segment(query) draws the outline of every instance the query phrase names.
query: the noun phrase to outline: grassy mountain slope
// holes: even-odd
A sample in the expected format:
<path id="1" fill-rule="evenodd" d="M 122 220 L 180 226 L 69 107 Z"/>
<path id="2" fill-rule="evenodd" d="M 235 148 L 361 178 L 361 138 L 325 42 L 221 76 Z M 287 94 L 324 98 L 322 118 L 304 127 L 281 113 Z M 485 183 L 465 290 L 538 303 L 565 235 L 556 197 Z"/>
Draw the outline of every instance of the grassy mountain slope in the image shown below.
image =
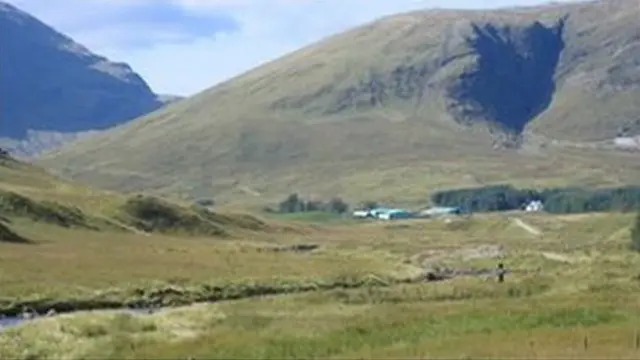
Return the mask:
<path id="1" fill-rule="evenodd" d="M 256 194 L 269 198 L 294 190 L 351 196 L 422 200 L 428 188 L 510 180 L 532 184 L 567 182 L 594 184 L 632 182 L 640 178 L 640 169 L 635 155 L 585 148 L 567 149 L 548 140 L 555 139 L 579 143 L 638 133 L 640 110 L 637 104 L 640 68 L 633 59 L 640 47 L 638 36 L 640 11 L 637 1 L 614 0 L 609 1 L 493 11 L 424 11 L 388 17 L 314 44 L 171 106 L 87 140 L 77 142 L 43 158 L 41 163 L 56 168 L 73 177 L 105 187 L 124 190 L 154 189 L 196 196 L 214 195 L 219 198 L 256 199 Z"/>
<path id="2" fill-rule="evenodd" d="M 0 159 L 0 221 L 2 236 L 7 241 L 18 242 L 20 238 L 12 229 L 9 219 L 22 219 L 27 222 L 48 224 L 70 229 L 87 230 L 97 232 L 113 232 L 115 237 L 120 233 L 149 234 L 154 233 L 167 234 L 224 237 L 249 231 L 268 231 L 275 228 L 256 218 L 240 214 L 225 215 L 204 210 L 179 201 L 162 199 L 146 195 L 127 196 L 112 192 L 96 190 L 63 180 L 52 175 L 41 169 L 3 155 Z"/>

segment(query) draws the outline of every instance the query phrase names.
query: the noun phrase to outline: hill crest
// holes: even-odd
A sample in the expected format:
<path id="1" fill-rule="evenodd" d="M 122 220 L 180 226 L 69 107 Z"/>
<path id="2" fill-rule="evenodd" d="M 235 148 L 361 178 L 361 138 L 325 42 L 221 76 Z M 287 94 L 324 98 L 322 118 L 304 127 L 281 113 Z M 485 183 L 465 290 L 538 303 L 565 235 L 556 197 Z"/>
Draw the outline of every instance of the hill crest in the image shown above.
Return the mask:
<path id="1" fill-rule="evenodd" d="M 524 175 L 519 169 L 508 169 L 495 173 L 495 162 L 540 164 L 556 156 L 558 164 L 583 163 L 587 173 L 598 157 L 611 157 L 626 164 L 629 156 L 591 150 L 569 151 L 556 145 L 564 142 L 590 149 L 591 143 L 640 133 L 639 116 L 640 66 L 629 59 L 640 57 L 639 25 L 640 7 L 636 1 L 613 0 L 493 11 L 447 10 L 414 12 L 388 17 L 331 37 L 278 59 L 180 102 L 85 141 L 80 141 L 42 159 L 44 164 L 66 170 L 69 175 L 104 186 L 122 189 L 151 188 L 199 196 L 236 192 L 238 183 L 273 194 L 293 185 L 308 192 L 318 188 L 338 190 L 357 187 L 344 182 L 375 178 L 374 174 L 416 167 L 428 171 L 447 162 L 458 162 L 457 174 L 468 174 L 467 178 L 518 178 Z M 326 177 L 302 174 L 334 173 L 331 185 L 317 182 Z M 461 179 L 440 173 L 441 178 L 461 186 Z M 607 182 L 606 177 L 591 176 L 588 182 Z M 401 180 L 397 176 L 385 175 L 392 184 Z M 561 170 L 552 169 L 556 176 L 565 177 Z M 592 158 L 576 160 L 581 153 Z M 382 186 L 378 180 L 364 180 Z M 494 151 L 505 147 L 513 151 Z"/>

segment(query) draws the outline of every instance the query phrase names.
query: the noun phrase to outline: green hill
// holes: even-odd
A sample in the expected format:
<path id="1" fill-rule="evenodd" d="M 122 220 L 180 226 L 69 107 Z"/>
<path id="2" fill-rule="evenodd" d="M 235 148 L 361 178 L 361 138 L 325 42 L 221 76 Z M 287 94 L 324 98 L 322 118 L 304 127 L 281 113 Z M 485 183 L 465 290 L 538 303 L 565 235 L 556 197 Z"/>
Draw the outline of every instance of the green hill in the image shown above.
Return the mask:
<path id="1" fill-rule="evenodd" d="M 267 231 L 274 228 L 256 218 L 241 214 L 220 214 L 173 199 L 166 199 L 140 194 L 128 196 L 112 192 L 93 189 L 58 178 L 37 167 L 18 161 L 3 155 L 0 159 L 0 220 L 7 218 L 16 218 L 34 222 L 48 223 L 65 228 L 94 231 L 150 233 L 223 237 L 248 231 Z M 8 226 L 1 223 L 0 235 L 5 242 L 23 242 L 19 236 Z"/>
<path id="2" fill-rule="evenodd" d="M 570 183 L 593 185 L 638 182 L 640 170 L 636 155 L 598 148 L 603 140 L 640 134 L 640 65 L 635 61 L 640 55 L 639 24 L 640 10 L 635 0 L 615 0 L 488 11 L 422 11 L 387 17 L 321 41 L 166 108 L 86 140 L 78 141 L 41 159 L 41 163 L 82 181 L 112 189 L 131 191 L 150 189 L 192 196 L 215 196 L 217 200 L 263 201 L 278 198 L 294 190 L 326 196 L 340 194 L 349 197 L 424 201 L 428 189 L 509 181 L 530 185 Z"/>

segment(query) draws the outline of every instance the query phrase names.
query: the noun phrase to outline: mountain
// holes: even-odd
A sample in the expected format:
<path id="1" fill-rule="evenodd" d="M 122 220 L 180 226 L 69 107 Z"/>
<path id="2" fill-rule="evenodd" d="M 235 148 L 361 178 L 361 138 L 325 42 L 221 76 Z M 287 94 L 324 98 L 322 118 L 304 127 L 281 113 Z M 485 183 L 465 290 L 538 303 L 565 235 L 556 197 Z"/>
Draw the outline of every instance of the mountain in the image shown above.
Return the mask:
<path id="1" fill-rule="evenodd" d="M 184 97 L 176 95 L 166 94 L 157 94 L 157 99 L 165 105 L 167 105 L 181 100 L 185 98 Z"/>
<path id="2" fill-rule="evenodd" d="M 640 4 L 635 0 L 614 0 L 487 11 L 455 10 L 427 10 L 386 17 L 319 42 L 158 111 L 45 156 L 40 161 L 71 177 L 109 188 L 128 190 L 150 189 L 217 198 L 272 199 L 291 192 L 424 202 L 428 189 L 509 181 L 528 185 L 638 183 L 640 167 L 636 154 L 602 148 L 618 136 L 631 137 L 640 133 Z"/>
<path id="3" fill-rule="evenodd" d="M 126 64 L 113 62 L 92 52 L 30 15 L 9 4 L 0 2 L 0 76 L 0 139 L 0 143 L 11 150 L 18 143 L 22 143 L 42 131 L 48 138 L 52 132 L 58 138 L 77 138 L 75 133 L 109 128 L 160 108 L 163 104 L 140 76 Z"/>

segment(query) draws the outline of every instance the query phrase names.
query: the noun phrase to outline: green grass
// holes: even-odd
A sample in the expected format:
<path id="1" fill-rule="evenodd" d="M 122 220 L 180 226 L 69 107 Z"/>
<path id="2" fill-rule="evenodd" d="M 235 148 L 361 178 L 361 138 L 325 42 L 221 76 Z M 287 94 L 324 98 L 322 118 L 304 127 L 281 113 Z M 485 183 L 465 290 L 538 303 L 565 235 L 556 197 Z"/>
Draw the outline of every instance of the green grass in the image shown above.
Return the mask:
<path id="1" fill-rule="evenodd" d="M 134 305 L 175 305 L 201 301 L 255 296 L 261 294 L 308 291 L 313 289 L 366 284 L 368 274 L 378 274 L 392 280 L 411 276 L 412 267 L 366 254 L 350 253 L 343 254 L 327 247 L 303 255 L 288 251 L 280 252 L 268 251 L 279 244 L 300 243 L 296 233 L 249 232 L 242 238 L 235 237 L 222 239 L 218 237 L 162 235 L 144 235 L 119 232 L 68 229 L 17 218 L 12 224 L 14 231 L 33 242 L 34 246 L 4 244 L 0 257 L 3 267 L 0 277 L 0 284 L 3 290 L 0 299 L 0 313 L 13 314 L 26 304 L 44 313 L 50 308 L 65 309 L 107 308 Z"/>
<path id="2" fill-rule="evenodd" d="M 275 231 L 279 230 L 256 217 L 240 212 L 223 214 L 204 210 L 193 205 L 175 198 L 161 198 L 148 194 L 124 195 L 107 191 L 93 189 L 58 178 L 37 167 L 3 157 L 0 161 L 0 215 L 7 217 L 26 218 L 36 222 L 42 222 L 65 227 L 83 228 L 98 231 L 108 231 L 142 233 L 168 233 L 197 236 L 207 236 L 228 237 L 239 231 Z"/>
<path id="3" fill-rule="evenodd" d="M 628 358 L 637 356 L 633 338 L 640 327 L 636 298 L 640 288 L 637 278 L 640 256 L 627 248 L 633 214 L 597 214 L 564 216 L 512 214 L 544 233 L 535 237 L 513 223 L 508 216 L 493 214 L 459 221 L 458 226 L 438 220 L 389 223 L 375 222 L 356 224 L 328 223 L 310 226 L 302 232 L 274 233 L 264 232 L 233 241 L 194 237 L 122 235 L 114 238 L 107 233 L 85 232 L 21 220 L 12 225 L 32 239 L 47 233 L 50 239 L 29 247 L 4 243 L 0 258 L 4 267 L 0 279 L 5 305 L 37 299 L 78 300 L 106 298 L 124 303 L 145 300 L 154 305 L 177 305 L 199 300 L 237 300 L 179 308 L 142 316 L 101 312 L 39 320 L 0 334 L 0 358 L 90 358 L 94 356 L 124 358 L 368 358 L 464 357 L 475 358 L 515 357 Z M 417 277 L 429 265 L 457 268 L 494 268 L 498 260 L 515 271 L 502 283 L 480 277 L 460 277 L 446 282 L 401 284 L 402 279 Z M 321 245 L 316 251 L 304 253 L 265 251 L 265 249 L 303 243 Z"/>
<path id="4" fill-rule="evenodd" d="M 19 349 L 24 357 L 33 356 L 40 358 L 81 358 L 97 354 L 112 358 L 245 358 L 364 358 L 467 357 L 476 358 L 526 356 L 530 357 L 613 358 L 637 354 L 634 345 L 634 335 L 638 327 L 637 307 L 631 297 L 606 303 L 600 299 L 584 299 L 584 294 L 560 297 L 534 293 L 527 297 L 511 297 L 495 284 L 484 284 L 485 289 L 494 288 L 490 296 L 461 299 L 404 298 L 410 292 L 454 294 L 456 287 L 449 284 L 415 285 L 396 288 L 396 296 L 405 299 L 400 303 L 378 297 L 369 290 L 340 290 L 350 296 L 371 299 L 366 304 L 337 302 L 331 293 L 300 295 L 206 305 L 169 311 L 150 316 L 103 314 L 46 320 L 8 331 L 0 340 L 4 356 L 13 356 Z"/>
<path id="5" fill-rule="evenodd" d="M 349 214 L 339 214 L 321 211 L 315 212 L 306 212 L 283 214 L 268 214 L 273 218 L 300 222 L 323 223 L 350 222 L 354 222 L 348 218 Z"/>
<path id="6" fill-rule="evenodd" d="M 252 330 L 258 332 L 257 342 L 266 346 L 243 346 L 241 341 L 234 342 L 235 347 L 231 347 L 213 336 L 192 341 L 185 341 L 179 351 L 169 346 L 142 345 L 140 349 L 136 349 L 138 345 L 132 340 L 137 357 L 150 357 L 173 358 L 187 354 L 196 358 L 303 358 L 326 358 L 350 356 L 373 356 L 381 350 L 399 346 L 410 347 L 417 347 L 425 343 L 439 344 L 444 341 L 476 334 L 489 334 L 500 335 L 512 331 L 539 331 L 624 323 L 626 313 L 606 309 L 565 308 L 544 310 L 536 314 L 521 312 L 498 314 L 485 311 L 471 311 L 466 313 L 440 316 L 432 314 L 417 314 L 412 317 L 400 317 L 397 312 L 381 306 L 370 310 L 381 310 L 387 318 L 375 314 L 340 328 L 320 333 L 312 337 L 300 337 L 292 335 L 285 337 L 270 337 L 265 332 L 266 328 L 274 328 L 274 322 L 283 321 L 275 317 L 266 317 L 257 322 L 257 316 L 250 320 L 246 319 L 238 325 L 234 323 L 237 319 L 230 319 L 229 325 L 240 333 L 247 333 Z M 402 310 L 416 312 L 424 309 L 414 304 Z M 129 350 L 116 355 L 129 355 Z M 369 347 L 375 343 L 375 350 Z"/>
<path id="7" fill-rule="evenodd" d="M 34 321 L 0 333 L 0 358 L 30 359 L 141 358 L 424 358 L 429 357 L 502 358 L 506 357 L 637 358 L 636 334 L 640 328 L 638 306 L 640 255 L 628 249 L 634 214 L 594 214 L 561 216 L 516 213 L 476 215 L 447 222 L 438 219 L 390 222 L 342 221 L 312 214 L 300 217 L 271 216 L 263 220 L 247 214 L 210 213 L 177 200 L 161 199 L 147 195 L 126 196 L 88 189 L 57 179 L 22 163 L 4 163 L 0 168 L 1 207 L 3 214 L 0 231 L 29 240 L 29 245 L 13 242 L 0 242 L 0 314 L 15 315 L 26 305 L 42 313 L 50 309 L 65 311 L 147 306 L 168 308 L 150 316 L 101 311 L 66 315 Z M 419 282 L 426 269 L 491 270 L 501 261 L 512 271 L 503 284 L 482 276 L 469 276 L 436 283 Z M 100 218 L 116 227 L 63 226 L 57 217 L 76 219 L 81 223 Z M 515 217 L 539 230 L 541 235 L 532 234 L 515 222 Z M 224 235 L 206 229 L 224 229 Z"/>

